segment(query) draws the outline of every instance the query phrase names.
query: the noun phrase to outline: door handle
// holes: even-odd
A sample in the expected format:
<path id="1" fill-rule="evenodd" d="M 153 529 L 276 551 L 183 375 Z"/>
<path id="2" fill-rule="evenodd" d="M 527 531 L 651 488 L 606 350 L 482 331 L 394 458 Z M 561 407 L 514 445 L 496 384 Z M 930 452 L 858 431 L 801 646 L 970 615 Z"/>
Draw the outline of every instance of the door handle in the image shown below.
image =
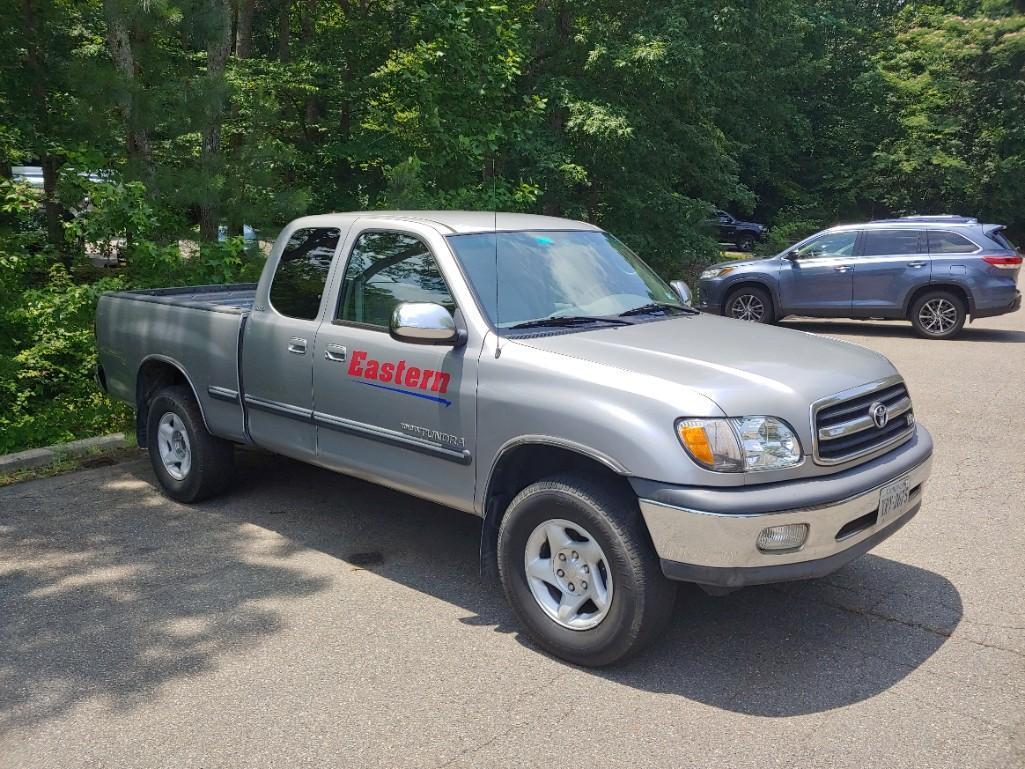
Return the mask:
<path id="1" fill-rule="evenodd" d="M 295 354 L 304 355 L 307 349 L 307 341 L 305 338 L 293 337 L 289 339 L 288 347 L 288 351 Z"/>
<path id="2" fill-rule="evenodd" d="M 835 265 L 833 269 L 837 272 L 844 273 L 850 271 L 853 267 L 849 265 Z"/>
<path id="3" fill-rule="evenodd" d="M 909 262 L 908 267 L 917 269 L 925 266 L 926 262 L 922 261 L 917 261 L 915 262 Z"/>
<path id="4" fill-rule="evenodd" d="M 344 346 L 336 344 L 328 344 L 325 353 L 325 359 L 336 362 L 345 362 L 347 352 Z"/>

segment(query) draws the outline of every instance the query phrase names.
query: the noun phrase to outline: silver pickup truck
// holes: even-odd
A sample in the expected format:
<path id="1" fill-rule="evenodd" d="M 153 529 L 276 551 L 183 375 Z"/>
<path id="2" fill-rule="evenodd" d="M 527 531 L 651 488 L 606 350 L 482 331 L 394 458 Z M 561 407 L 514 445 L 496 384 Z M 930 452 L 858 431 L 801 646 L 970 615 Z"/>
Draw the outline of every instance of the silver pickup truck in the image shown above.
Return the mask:
<path id="1" fill-rule="evenodd" d="M 298 219 L 281 232 L 257 285 L 211 286 L 105 294 L 98 307 L 99 382 L 106 391 L 136 407 L 139 445 L 148 447 L 156 477 L 171 498 L 192 503 L 224 490 L 230 481 L 234 445 L 251 445 L 394 488 L 482 517 L 482 570 L 499 577 L 514 611 L 542 648 L 581 665 L 605 665 L 622 658 L 657 636 L 672 611 L 676 580 L 697 583 L 710 592 L 825 575 L 856 558 L 899 529 L 919 510 L 931 463 L 932 438 L 915 420 L 908 388 L 887 358 L 851 343 L 699 313 L 611 234 L 587 223 L 530 215 L 424 211 L 331 214 Z"/>

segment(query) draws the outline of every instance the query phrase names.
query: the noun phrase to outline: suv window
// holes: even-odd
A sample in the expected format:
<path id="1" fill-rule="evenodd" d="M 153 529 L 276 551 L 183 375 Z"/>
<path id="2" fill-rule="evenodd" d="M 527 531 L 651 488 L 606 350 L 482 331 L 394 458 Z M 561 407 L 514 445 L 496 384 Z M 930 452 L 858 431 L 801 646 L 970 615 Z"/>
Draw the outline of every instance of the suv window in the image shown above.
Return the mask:
<path id="1" fill-rule="evenodd" d="M 857 231 L 844 231 L 846 232 L 830 233 L 824 234 L 796 249 L 798 258 L 803 259 L 823 258 L 841 256 L 851 256 L 857 239 Z"/>
<path id="2" fill-rule="evenodd" d="M 343 321 L 387 328 L 394 308 L 401 302 L 435 302 L 454 312 L 455 305 L 444 279 L 431 253 L 425 244 L 414 236 L 389 232 L 370 232 L 360 235 L 353 247 L 346 270 L 336 318 Z"/>
<path id="3" fill-rule="evenodd" d="M 961 235 L 954 233 L 937 231 L 935 232 L 929 231 L 929 249 L 930 253 L 948 254 L 963 254 L 972 253 L 980 249 L 977 245 Z"/>
<path id="4" fill-rule="evenodd" d="M 864 239 L 862 249 L 862 256 L 903 255 L 916 254 L 924 252 L 925 232 L 913 230 L 867 230 L 864 234 Z"/>
<path id="5" fill-rule="evenodd" d="M 317 316 L 327 276 L 341 232 L 336 228 L 303 228 L 295 231 L 286 245 L 276 270 L 270 290 L 270 302 L 279 313 L 298 319 L 314 320 Z"/>

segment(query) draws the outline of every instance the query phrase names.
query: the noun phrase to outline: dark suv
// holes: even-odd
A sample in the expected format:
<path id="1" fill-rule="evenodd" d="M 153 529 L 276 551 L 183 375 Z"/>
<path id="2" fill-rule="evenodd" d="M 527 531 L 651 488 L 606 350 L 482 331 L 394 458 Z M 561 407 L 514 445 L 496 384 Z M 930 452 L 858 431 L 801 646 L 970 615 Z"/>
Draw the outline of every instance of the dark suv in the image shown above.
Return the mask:
<path id="1" fill-rule="evenodd" d="M 718 241 L 723 244 L 730 244 L 742 251 L 751 251 L 756 243 L 764 237 L 767 227 L 762 224 L 740 220 L 724 211 L 716 209 L 713 213 L 713 217 L 705 221 L 704 225 L 713 231 Z"/>
<path id="2" fill-rule="evenodd" d="M 769 258 L 722 263 L 706 269 L 699 278 L 698 308 L 736 318 L 768 323 L 790 315 L 909 320 L 922 337 L 938 339 L 954 337 L 968 318 L 988 317 L 1016 311 L 1021 307 L 1021 294 L 1016 285 L 1023 258 L 1004 233 L 1002 224 L 981 224 L 973 218 L 954 216 L 916 216 L 834 227 L 807 238 L 781 254 Z"/>

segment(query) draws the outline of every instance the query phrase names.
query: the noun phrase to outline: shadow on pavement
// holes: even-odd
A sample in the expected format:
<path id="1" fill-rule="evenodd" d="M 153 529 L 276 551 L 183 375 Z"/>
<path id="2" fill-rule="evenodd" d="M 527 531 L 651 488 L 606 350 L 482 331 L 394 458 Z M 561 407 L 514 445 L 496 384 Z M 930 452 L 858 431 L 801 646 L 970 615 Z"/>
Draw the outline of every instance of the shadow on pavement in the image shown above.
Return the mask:
<path id="1" fill-rule="evenodd" d="M 0 501 L 0 733 L 55 716 L 88 699 L 105 698 L 115 707 L 133 708 L 166 681 L 212 670 L 220 655 L 242 653 L 282 627 L 282 617 L 259 604 L 261 600 L 299 597 L 330 588 L 331 577 L 313 578 L 280 563 L 309 547 L 338 559 L 338 570 L 362 568 L 467 610 L 463 623 L 512 634 L 532 649 L 534 645 L 521 634 L 499 588 L 478 577 L 479 519 L 366 483 L 271 455 L 240 451 L 238 478 L 228 495 L 188 509 L 157 496 L 148 462 L 126 463 L 112 482 L 109 469 L 62 477 L 70 498 L 64 509 L 39 508 L 32 483 L 7 488 Z M 624 665 L 588 673 L 643 690 L 672 694 L 733 711 L 764 716 L 790 716 L 841 707 L 879 694 L 909 675 L 942 645 L 963 616 L 960 597 L 951 583 L 937 574 L 869 554 L 826 580 L 783 586 L 752 588 L 718 599 L 683 585 L 671 627 L 658 643 Z M 78 483 L 85 498 L 98 500 L 93 510 L 74 499 Z"/>
<path id="2" fill-rule="evenodd" d="M 297 597 L 325 589 L 331 580 L 308 578 L 291 568 L 254 562 L 253 551 L 259 547 L 251 527 L 201 508 L 188 508 L 156 498 L 153 479 L 140 472 L 149 463 L 134 470 L 140 477 L 104 484 L 100 475 L 78 473 L 0 489 L 0 735 L 61 715 L 87 700 L 99 700 L 118 710 L 144 703 L 163 683 L 213 670 L 222 654 L 244 654 L 247 648 L 282 627 L 279 615 L 258 605 L 264 599 Z M 60 491 L 37 495 L 43 484 L 62 484 Z"/>
<path id="3" fill-rule="evenodd" d="M 863 335 L 869 337 L 907 338 L 911 340 L 931 343 L 933 340 L 919 339 L 909 323 L 902 321 L 857 321 L 841 322 L 837 321 L 825 322 L 807 319 L 789 319 L 779 323 L 779 327 L 825 335 Z M 964 342 L 1025 343 L 1025 332 L 1009 329 L 996 329 L 966 324 L 961 333 L 951 341 Z"/>
<path id="4" fill-rule="evenodd" d="M 864 700 L 888 689 L 922 665 L 946 640 L 962 618 L 961 598 L 953 585 L 939 574 L 869 554 L 824 580 L 745 589 L 725 597 L 712 597 L 689 585 L 681 585 L 673 622 L 663 640 L 621 666 L 589 672 L 639 689 L 673 694 L 734 711 L 765 716 L 786 716 L 823 711 Z M 290 482 L 308 490 L 316 502 L 296 513 L 278 516 L 244 516 L 251 522 L 274 529 L 295 547 L 310 547 L 351 563 L 352 558 L 383 577 L 466 609 L 472 616 L 460 620 L 469 625 L 493 626 L 496 632 L 514 632 L 523 644 L 536 648 L 521 631 L 499 588 L 478 576 L 479 522 L 477 518 L 359 481 L 276 458 L 267 458 L 275 469 L 254 457 L 241 482 L 252 495 L 252 507 L 266 506 L 266 494 Z M 906 530 L 913 537 L 914 524 Z"/>

